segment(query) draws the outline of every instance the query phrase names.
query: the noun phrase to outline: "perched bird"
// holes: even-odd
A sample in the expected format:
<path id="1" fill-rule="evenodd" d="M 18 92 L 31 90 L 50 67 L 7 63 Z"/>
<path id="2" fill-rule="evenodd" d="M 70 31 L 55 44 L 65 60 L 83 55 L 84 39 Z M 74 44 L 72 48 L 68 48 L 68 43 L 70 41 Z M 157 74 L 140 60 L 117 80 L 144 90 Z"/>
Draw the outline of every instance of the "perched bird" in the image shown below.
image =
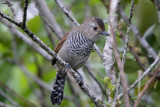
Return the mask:
<path id="1" fill-rule="evenodd" d="M 77 69 L 79 69 L 87 60 L 90 54 L 94 44 L 102 35 L 104 35 L 108 36 L 108 34 L 109 33 L 105 32 L 105 28 L 103 20 L 100 18 L 94 17 L 96 18 L 91 18 L 85 21 L 84 22 L 84 23 L 79 26 L 74 28 L 68 33 L 67 33 L 59 43 L 55 49 L 55 51 L 59 56 L 60 57 L 71 66 L 80 76 L 81 77 L 79 82 L 77 83 L 80 84 L 82 83 L 82 76 L 78 73 Z M 51 93 L 51 101 L 53 105 L 58 104 L 56 105 L 60 105 L 63 99 L 63 92 L 65 83 L 65 79 L 67 74 L 66 69 L 60 64 L 55 60 L 57 59 L 53 59 L 52 62 L 53 66 L 56 62 L 58 69 L 55 81 L 53 85 L 53 89 Z"/>

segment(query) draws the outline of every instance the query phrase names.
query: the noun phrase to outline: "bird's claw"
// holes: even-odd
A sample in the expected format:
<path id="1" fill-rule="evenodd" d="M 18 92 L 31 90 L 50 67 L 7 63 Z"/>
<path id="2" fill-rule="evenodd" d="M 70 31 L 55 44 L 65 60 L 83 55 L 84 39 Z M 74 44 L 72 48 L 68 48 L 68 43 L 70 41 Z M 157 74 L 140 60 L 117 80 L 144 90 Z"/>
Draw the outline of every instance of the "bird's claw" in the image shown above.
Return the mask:
<path id="1" fill-rule="evenodd" d="M 81 74 L 77 71 L 76 72 L 78 73 L 79 77 L 77 83 L 78 85 L 82 85 L 83 83 L 83 78 Z"/>
<path id="2" fill-rule="evenodd" d="M 66 64 L 64 67 L 64 70 L 63 68 L 62 73 L 64 73 L 65 74 L 68 69 L 71 68 L 70 64 Z"/>

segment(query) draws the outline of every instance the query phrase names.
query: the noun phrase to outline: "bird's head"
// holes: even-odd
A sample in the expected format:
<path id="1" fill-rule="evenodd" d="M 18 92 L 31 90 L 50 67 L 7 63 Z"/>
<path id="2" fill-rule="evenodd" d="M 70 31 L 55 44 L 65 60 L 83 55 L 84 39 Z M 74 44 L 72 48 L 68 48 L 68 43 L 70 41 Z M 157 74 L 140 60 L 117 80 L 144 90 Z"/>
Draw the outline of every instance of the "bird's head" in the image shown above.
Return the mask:
<path id="1" fill-rule="evenodd" d="M 109 34 L 105 31 L 105 27 L 104 23 L 102 19 L 97 17 L 93 17 L 95 18 L 92 18 L 85 20 L 83 24 L 82 24 L 84 29 L 83 29 L 87 35 L 86 36 L 94 41 L 94 42 L 98 40 L 102 35 L 109 36 Z"/>

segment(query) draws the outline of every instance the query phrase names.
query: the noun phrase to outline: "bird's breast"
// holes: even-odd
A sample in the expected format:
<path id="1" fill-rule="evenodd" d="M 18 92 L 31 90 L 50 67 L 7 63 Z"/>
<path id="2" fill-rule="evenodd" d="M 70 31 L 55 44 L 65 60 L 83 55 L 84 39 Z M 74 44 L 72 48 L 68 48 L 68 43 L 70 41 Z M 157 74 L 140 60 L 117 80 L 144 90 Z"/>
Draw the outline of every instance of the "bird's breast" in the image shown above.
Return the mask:
<path id="1" fill-rule="evenodd" d="M 65 47 L 63 47 L 64 49 L 62 50 L 66 50 L 64 52 L 60 51 L 60 57 L 62 56 L 61 54 L 65 53 L 65 58 L 63 55 L 62 59 L 69 63 L 73 69 L 77 69 L 79 68 L 85 63 L 89 56 L 93 47 L 93 45 L 94 43 L 90 41 L 90 40 L 80 33 L 76 33 L 78 34 L 69 37 L 65 44 Z"/>

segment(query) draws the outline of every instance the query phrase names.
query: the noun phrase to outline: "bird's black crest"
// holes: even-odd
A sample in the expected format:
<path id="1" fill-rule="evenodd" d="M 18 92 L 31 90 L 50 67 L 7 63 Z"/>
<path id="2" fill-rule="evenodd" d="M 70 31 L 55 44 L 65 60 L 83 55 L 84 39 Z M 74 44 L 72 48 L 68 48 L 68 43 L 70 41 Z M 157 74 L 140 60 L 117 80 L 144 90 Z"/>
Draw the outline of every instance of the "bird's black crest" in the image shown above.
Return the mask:
<path id="1" fill-rule="evenodd" d="M 96 17 L 92 19 L 96 20 L 98 24 L 102 30 L 105 30 L 105 26 L 103 20 L 100 18 Z"/>

